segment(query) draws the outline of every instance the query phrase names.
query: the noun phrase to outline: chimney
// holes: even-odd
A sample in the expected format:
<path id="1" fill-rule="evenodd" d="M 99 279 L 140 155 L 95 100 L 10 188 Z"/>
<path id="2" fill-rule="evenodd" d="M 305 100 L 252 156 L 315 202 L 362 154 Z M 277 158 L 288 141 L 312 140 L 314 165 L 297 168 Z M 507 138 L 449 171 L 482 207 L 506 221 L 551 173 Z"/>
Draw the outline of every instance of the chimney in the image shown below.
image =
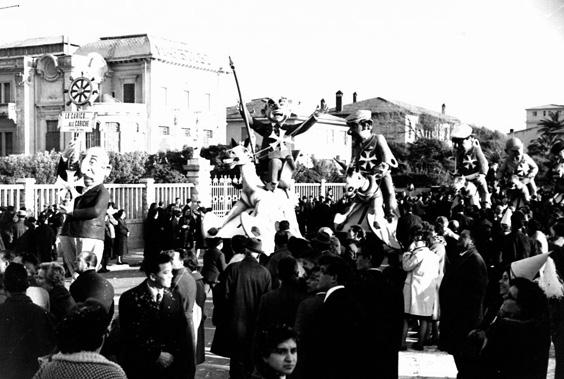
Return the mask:
<path id="1" fill-rule="evenodd" d="M 343 108 L 342 100 L 343 94 L 339 89 L 336 93 L 336 112 L 342 112 Z"/>
<path id="2" fill-rule="evenodd" d="M 353 103 L 356 103 L 357 101 L 357 92 L 354 92 L 353 95 Z"/>
<path id="3" fill-rule="evenodd" d="M 510 129 L 509 134 L 513 136 L 514 134 L 514 129 Z"/>
<path id="4" fill-rule="evenodd" d="M 443 103 L 441 107 L 441 112 L 444 116 L 446 112 L 445 113 L 446 109 L 446 105 Z"/>

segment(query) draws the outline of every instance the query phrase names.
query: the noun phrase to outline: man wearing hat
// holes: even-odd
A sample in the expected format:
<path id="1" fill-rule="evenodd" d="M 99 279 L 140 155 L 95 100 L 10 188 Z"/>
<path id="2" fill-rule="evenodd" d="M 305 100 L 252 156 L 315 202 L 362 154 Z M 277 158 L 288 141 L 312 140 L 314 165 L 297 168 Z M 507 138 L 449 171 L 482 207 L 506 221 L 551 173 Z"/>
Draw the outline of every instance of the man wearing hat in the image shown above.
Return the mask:
<path id="1" fill-rule="evenodd" d="M 500 168 L 497 174 L 498 180 L 505 179 L 506 183 L 516 188 L 522 195 L 526 202 L 530 201 L 531 197 L 536 197 L 537 189 L 534 178 L 538 172 L 538 166 L 530 156 L 524 152 L 524 147 L 522 142 L 519 138 L 513 137 L 507 141 L 505 150 L 507 154 L 507 157 Z"/>
<path id="2" fill-rule="evenodd" d="M 455 125 L 451 134 L 451 138 L 455 149 L 456 165 L 456 174 L 462 176 L 467 180 L 475 184 L 481 196 L 481 200 L 487 208 L 491 206 L 491 202 L 485 175 L 488 173 L 488 162 L 481 148 L 479 141 L 472 134 L 472 128 L 466 124 Z"/>
<path id="3" fill-rule="evenodd" d="M 388 217 L 399 216 L 395 191 L 390 172 L 390 168 L 396 168 L 398 163 L 388 145 L 384 136 L 373 133 L 372 113 L 368 110 L 357 110 L 351 114 L 346 118 L 347 126 L 349 127 L 348 134 L 352 136 L 352 156 L 350 166 L 360 169 L 366 176 L 375 176 L 381 179 L 380 186 L 384 199 L 385 210 Z"/>

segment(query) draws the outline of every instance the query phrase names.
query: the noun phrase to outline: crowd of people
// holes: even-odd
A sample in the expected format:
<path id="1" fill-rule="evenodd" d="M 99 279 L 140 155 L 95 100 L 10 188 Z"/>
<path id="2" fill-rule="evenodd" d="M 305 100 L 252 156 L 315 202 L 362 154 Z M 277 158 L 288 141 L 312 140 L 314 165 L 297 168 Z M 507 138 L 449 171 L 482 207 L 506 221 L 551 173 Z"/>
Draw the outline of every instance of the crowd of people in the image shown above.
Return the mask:
<path id="1" fill-rule="evenodd" d="M 85 186 L 74 202 L 42 211 L 36 222 L 25 210 L 5 209 L 0 220 L 0 270 L 2 286 L 0 294 L 0 377 L 5 378 L 192 378 L 205 357 L 204 321 L 209 316 L 216 329 L 210 351 L 230 359 L 229 376 L 233 379 L 283 378 L 326 379 L 398 378 L 399 352 L 406 349 L 423 350 L 431 344 L 453 356 L 460 378 L 546 378 L 550 343 L 554 344 L 556 361 L 555 378 L 564 377 L 564 296 L 561 278 L 564 273 L 564 210 L 560 207 L 564 169 L 564 142 L 553 153 L 560 164 L 555 184 L 549 192 L 537 187 L 534 179 L 538 169 L 517 139 L 509 139 L 506 148 L 508 157 L 499 168 L 488 165 L 469 125 L 455 128 L 452 134 L 460 165 L 455 185 L 417 192 L 412 185 L 403 192 L 395 192 L 388 168 L 398 166 L 383 137 L 372 134 L 371 112 L 358 110 L 346 119 L 354 138 L 353 160 L 346 173 L 369 177 L 366 194 L 348 182 L 345 196 L 335 201 L 333 193 L 302 198 L 295 211 L 302 236 L 290 233 L 296 228 L 287 220 L 277 220 L 273 252 L 265 252 L 258 225 L 248 234 L 222 238 L 217 227 L 202 231 L 202 217 L 209 210 L 196 203 L 151 204 L 143 226 L 144 252 L 141 268 L 146 277 L 140 284 L 124 292 L 114 304 L 115 289 L 104 276 L 110 259 L 123 264 L 129 232 L 124 210 L 116 209 L 102 183 L 110 168 L 107 154 L 98 148 L 89 149 L 80 166 Z M 358 224 L 334 223 L 335 215 L 350 207 L 353 202 L 370 201 L 376 182 L 383 186 L 380 222 L 365 223 L 366 213 L 378 210 L 365 208 Z M 384 223 L 396 223 L 397 246 L 384 243 L 375 233 Z M 72 144 L 61 157 L 61 167 L 78 158 Z M 212 312 L 206 315 L 205 302 L 209 295 L 213 300 Z M 410 329 L 416 336 L 415 343 L 408 343 Z M 271 182 L 268 191 L 276 191 L 279 183 Z"/>

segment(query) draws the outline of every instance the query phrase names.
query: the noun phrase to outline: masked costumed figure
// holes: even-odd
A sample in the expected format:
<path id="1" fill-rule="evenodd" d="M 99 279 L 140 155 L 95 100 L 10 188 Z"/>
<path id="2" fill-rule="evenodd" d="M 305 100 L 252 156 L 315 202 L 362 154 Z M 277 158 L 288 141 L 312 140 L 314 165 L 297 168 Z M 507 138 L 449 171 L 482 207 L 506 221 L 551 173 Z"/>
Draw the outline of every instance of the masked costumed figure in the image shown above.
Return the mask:
<path id="1" fill-rule="evenodd" d="M 461 124 L 454 127 L 451 136 L 452 141 L 455 149 L 456 165 L 456 175 L 464 177 L 466 181 L 472 182 L 477 188 L 480 194 L 481 200 L 487 208 L 491 206 L 490 194 L 488 188 L 486 180 L 486 175 L 488 172 L 488 163 L 484 155 L 479 142 L 472 134 L 472 129 L 469 125 Z"/>
<path id="2" fill-rule="evenodd" d="M 521 198 L 526 202 L 530 201 L 532 197 L 536 197 L 537 191 L 537 187 L 535 183 L 535 177 L 538 172 L 538 166 L 530 156 L 524 152 L 524 147 L 522 141 L 516 137 L 512 137 L 507 141 L 505 150 L 507 154 L 507 157 L 501 166 L 497 174 L 497 178 L 504 181 L 506 188 L 514 188 L 521 194 Z"/>
<path id="3" fill-rule="evenodd" d="M 265 100 L 266 105 L 263 111 L 268 121 L 263 122 L 250 115 L 246 107 L 242 110 L 247 113 L 247 120 L 249 120 L 250 126 L 253 130 L 263 137 L 261 149 L 261 152 L 268 152 L 268 173 L 266 177 L 266 189 L 273 191 L 279 186 L 280 178 L 284 162 L 292 167 L 292 172 L 295 165 L 295 158 L 298 154 L 293 150 L 294 146 L 293 137 L 305 132 L 317 121 L 317 117 L 315 113 L 304 122 L 296 124 L 288 124 L 286 123 L 291 115 L 290 102 L 287 98 L 282 97 L 277 101 L 269 98 Z"/>
<path id="4" fill-rule="evenodd" d="M 73 197 L 59 206 L 60 210 L 65 215 L 65 219 L 60 237 L 62 254 L 64 262 L 71 275 L 75 275 L 75 264 L 76 256 L 82 252 L 93 252 L 98 259 L 98 266 L 101 262 L 104 248 L 105 226 L 105 218 L 110 196 L 103 183 L 104 179 L 109 175 L 111 168 L 108 155 L 102 147 L 94 147 L 87 150 L 85 156 L 80 160 L 76 140 L 70 143 L 68 148 L 64 152 L 58 165 L 58 175 L 66 184 L 74 182 L 69 192 L 73 193 Z M 75 166 L 80 161 L 80 165 L 72 177 L 72 171 L 68 170 L 70 166 Z M 80 177 L 80 182 L 74 180 Z"/>
<path id="5" fill-rule="evenodd" d="M 380 187 L 382 192 L 385 210 L 387 217 L 399 217 L 397 202 L 395 195 L 395 191 L 390 172 L 390 168 L 396 168 L 398 164 L 383 135 L 372 133 L 372 113 L 368 110 L 357 110 L 346 118 L 347 124 L 349 128 L 348 134 L 352 136 L 353 143 L 352 148 L 351 167 L 356 167 L 367 176 L 376 175 L 380 181 Z"/>

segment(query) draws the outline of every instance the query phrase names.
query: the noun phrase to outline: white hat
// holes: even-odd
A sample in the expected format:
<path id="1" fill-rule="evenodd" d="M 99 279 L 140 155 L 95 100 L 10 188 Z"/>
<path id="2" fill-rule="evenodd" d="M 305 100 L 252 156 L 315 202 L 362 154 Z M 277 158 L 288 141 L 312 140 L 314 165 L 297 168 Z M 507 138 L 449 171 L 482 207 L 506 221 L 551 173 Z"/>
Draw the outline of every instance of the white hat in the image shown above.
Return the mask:
<path id="1" fill-rule="evenodd" d="M 469 137 L 472 133 L 472 129 L 469 125 L 465 124 L 458 124 L 460 125 L 455 125 L 452 131 L 451 135 L 451 139 L 465 139 Z"/>
<path id="2" fill-rule="evenodd" d="M 528 279 L 532 281 L 536 276 L 542 267 L 546 262 L 550 254 L 546 253 L 545 254 L 541 254 L 530 257 L 513 262 L 510 267 L 511 276 L 516 277 L 520 277 Z"/>
<path id="3" fill-rule="evenodd" d="M 346 119 L 347 122 L 358 122 L 367 120 L 371 120 L 372 116 L 372 112 L 368 110 L 357 110 L 349 115 Z"/>

